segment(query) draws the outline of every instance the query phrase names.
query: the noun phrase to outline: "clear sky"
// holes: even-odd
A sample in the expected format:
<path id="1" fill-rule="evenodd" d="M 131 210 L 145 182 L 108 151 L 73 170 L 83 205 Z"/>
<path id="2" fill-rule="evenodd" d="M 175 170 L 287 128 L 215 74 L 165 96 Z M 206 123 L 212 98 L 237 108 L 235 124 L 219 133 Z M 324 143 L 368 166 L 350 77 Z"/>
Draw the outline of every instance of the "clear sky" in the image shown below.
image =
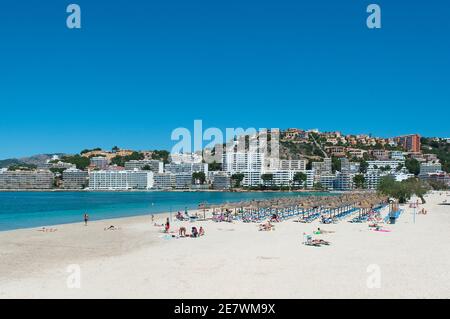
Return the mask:
<path id="1" fill-rule="evenodd" d="M 345 133 L 369 133 L 386 136 L 416 132 L 426 136 L 450 136 L 450 2 L 446 0 L 413 1 L 391 0 L 269 0 L 118 0 L 110 1 L 88 0 L 54 1 L 15 0 L 2 2 L 0 8 L 0 158 L 57 152 L 78 152 L 83 148 L 117 146 L 138 149 L 171 148 L 174 143 L 170 139 L 171 131 L 178 127 L 193 128 L 194 119 L 202 119 L 204 127 L 318 128 L 322 130 L 339 130 Z M 69 30 L 66 26 L 66 7 L 70 2 L 79 4 L 82 11 L 82 30 Z M 369 30 L 366 26 L 366 6 L 377 2 L 382 8 L 382 30 Z"/>

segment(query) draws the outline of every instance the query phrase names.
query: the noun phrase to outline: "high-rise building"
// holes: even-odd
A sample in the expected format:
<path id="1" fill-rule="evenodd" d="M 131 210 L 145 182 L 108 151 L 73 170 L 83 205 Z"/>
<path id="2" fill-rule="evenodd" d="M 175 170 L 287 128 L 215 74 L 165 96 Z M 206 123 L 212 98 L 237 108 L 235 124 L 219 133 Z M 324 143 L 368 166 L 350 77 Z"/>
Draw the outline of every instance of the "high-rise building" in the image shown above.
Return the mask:
<path id="1" fill-rule="evenodd" d="M 205 176 L 208 172 L 208 164 L 206 163 L 169 163 L 171 164 L 166 164 L 164 168 L 165 172 L 168 172 L 176 174 L 181 173 L 189 173 L 191 174 L 195 172 L 201 172 L 205 173 Z"/>
<path id="2" fill-rule="evenodd" d="M 80 170 L 73 168 L 70 169 L 66 169 L 62 174 L 63 182 L 63 188 L 68 189 L 82 189 L 88 186 L 89 176 L 89 172 Z"/>
<path id="3" fill-rule="evenodd" d="M 303 159 L 299 160 L 280 160 L 279 163 L 279 169 L 282 170 L 292 170 L 301 171 L 306 170 L 306 167 L 307 161 Z"/>
<path id="4" fill-rule="evenodd" d="M 225 190 L 230 188 L 231 184 L 230 178 L 227 174 L 222 172 L 219 172 L 213 175 L 213 181 L 212 183 L 213 189 L 220 190 Z"/>
<path id="5" fill-rule="evenodd" d="M 171 189 L 175 188 L 176 183 L 176 179 L 175 174 L 171 173 L 158 173 L 154 174 L 154 188 L 161 189 Z"/>
<path id="6" fill-rule="evenodd" d="M 396 137 L 394 138 L 395 142 L 405 150 L 409 152 L 419 153 L 421 152 L 421 148 L 420 135 L 416 134 L 410 134 L 412 135 L 407 135 Z"/>
<path id="7" fill-rule="evenodd" d="M 420 166 L 420 170 L 419 177 L 424 178 L 428 177 L 428 174 L 432 173 L 436 173 L 442 171 L 442 167 L 441 163 L 421 163 Z"/>
<path id="8" fill-rule="evenodd" d="M 128 171 L 124 170 L 120 171 L 107 171 L 102 170 L 98 171 L 93 171 L 89 172 L 89 190 L 130 190 L 134 189 L 143 190 L 147 190 L 153 188 L 154 183 L 153 172 L 149 171 L 138 171 L 140 170 Z"/>
<path id="9" fill-rule="evenodd" d="M 237 173 L 241 173 L 244 175 L 244 179 L 241 185 L 248 186 L 257 186 L 261 184 L 261 175 L 264 170 L 264 160 L 265 158 L 263 153 L 255 152 L 228 152 L 223 155 L 223 171 L 227 172 L 230 176 Z"/>
<path id="10" fill-rule="evenodd" d="M 54 174 L 48 170 L 28 171 L 10 171 L 4 170 L 0 172 L 0 189 L 51 189 L 53 186 L 54 178 Z"/>

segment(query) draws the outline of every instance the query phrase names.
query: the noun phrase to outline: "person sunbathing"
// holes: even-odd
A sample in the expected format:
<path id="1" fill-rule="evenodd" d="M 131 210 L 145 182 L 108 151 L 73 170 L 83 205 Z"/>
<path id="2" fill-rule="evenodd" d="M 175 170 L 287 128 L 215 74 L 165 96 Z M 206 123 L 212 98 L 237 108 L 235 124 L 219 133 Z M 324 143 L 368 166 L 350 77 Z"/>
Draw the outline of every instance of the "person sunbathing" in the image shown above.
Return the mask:
<path id="1" fill-rule="evenodd" d="M 273 214 L 270 221 L 273 222 L 280 222 L 280 220 L 277 214 Z"/>
<path id="2" fill-rule="evenodd" d="M 182 214 L 180 213 L 182 212 L 178 212 L 176 215 L 176 219 L 180 221 L 184 221 L 185 220 Z"/>
<path id="3" fill-rule="evenodd" d="M 37 231 L 48 232 L 55 232 L 58 230 L 55 228 L 50 228 L 42 227 L 42 228 L 37 230 Z"/>
<path id="4" fill-rule="evenodd" d="M 270 221 L 266 221 L 268 222 L 258 225 L 260 226 L 259 229 L 261 231 L 269 231 L 273 229 L 274 229 L 274 227 L 271 223 Z"/>
<path id="5" fill-rule="evenodd" d="M 114 231 L 115 230 L 119 230 L 119 228 L 114 226 L 115 225 L 112 225 L 103 229 L 106 231 L 106 230 L 110 230 Z"/>
<path id="6" fill-rule="evenodd" d="M 200 227 L 199 232 L 199 236 L 204 236 L 205 234 L 204 228 L 202 227 Z"/>
<path id="7" fill-rule="evenodd" d="M 312 243 L 315 244 L 324 245 L 328 245 L 331 243 L 322 239 L 312 239 Z"/>

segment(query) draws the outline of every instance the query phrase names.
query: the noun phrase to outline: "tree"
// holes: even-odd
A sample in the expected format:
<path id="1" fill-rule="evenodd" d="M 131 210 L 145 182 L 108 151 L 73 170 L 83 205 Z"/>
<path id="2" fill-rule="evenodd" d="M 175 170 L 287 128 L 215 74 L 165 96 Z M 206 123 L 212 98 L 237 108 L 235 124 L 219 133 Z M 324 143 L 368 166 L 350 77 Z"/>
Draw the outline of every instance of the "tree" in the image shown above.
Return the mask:
<path id="1" fill-rule="evenodd" d="M 359 172 L 363 174 L 367 173 L 367 170 L 369 165 L 367 161 L 366 160 L 362 160 L 360 163 Z"/>
<path id="2" fill-rule="evenodd" d="M 385 177 L 382 177 L 378 186 L 378 191 L 382 194 L 398 199 L 400 203 L 405 203 L 411 196 L 411 194 L 407 188 L 400 182 L 394 181 L 396 180 L 392 177 L 388 176 L 383 176 Z"/>
<path id="3" fill-rule="evenodd" d="M 133 152 L 132 154 L 125 156 L 120 156 L 118 155 L 111 159 L 111 164 L 114 164 L 118 166 L 124 166 L 126 161 L 127 162 L 133 160 L 140 160 L 144 159 L 144 155 L 138 152 Z"/>
<path id="4" fill-rule="evenodd" d="M 422 199 L 422 203 L 426 203 L 423 196 L 428 190 L 425 184 L 416 178 L 411 178 L 407 180 L 401 182 L 395 181 L 394 177 L 385 176 L 381 178 L 378 188 L 378 191 L 383 194 L 398 199 L 400 203 L 406 203 L 414 194 Z"/>
<path id="5" fill-rule="evenodd" d="M 448 190 L 449 188 L 446 183 L 442 182 L 443 181 L 429 180 L 428 183 L 433 190 Z"/>
<path id="6" fill-rule="evenodd" d="M 332 171 L 333 173 L 337 171 L 340 171 L 341 169 L 341 163 L 340 159 L 334 156 L 332 156 Z"/>
<path id="7" fill-rule="evenodd" d="M 86 157 L 82 156 L 78 155 L 68 156 L 63 156 L 61 159 L 62 162 L 74 164 L 75 165 L 77 169 L 84 170 L 90 165 L 90 159 Z"/>
<path id="8" fill-rule="evenodd" d="M 410 178 L 408 179 L 402 182 L 402 183 L 411 194 L 414 194 L 421 199 L 422 203 L 426 203 L 425 202 L 424 196 L 429 189 L 429 187 L 427 187 L 427 185 L 417 178 Z"/>
<path id="9" fill-rule="evenodd" d="M 115 146 L 112 148 L 112 152 L 115 153 L 119 151 L 121 149 L 117 146 Z"/>
<path id="10" fill-rule="evenodd" d="M 420 172 L 420 162 L 413 158 L 410 159 L 406 159 L 405 164 L 405 166 L 411 174 L 413 174 L 417 176 Z"/>
<path id="11" fill-rule="evenodd" d="M 81 155 L 83 155 L 83 154 L 95 151 L 99 151 L 103 150 L 99 147 L 91 149 L 85 149 L 80 152 Z"/>
<path id="12" fill-rule="evenodd" d="M 169 158 L 170 154 L 168 151 L 164 150 L 153 150 L 152 153 L 151 158 L 157 160 L 163 161 L 165 164 L 169 163 Z"/>
<path id="13" fill-rule="evenodd" d="M 305 184 L 307 180 L 307 175 L 305 173 L 301 172 L 296 172 L 293 177 L 293 182 L 298 185 L 305 185 Z"/>
<path id="14" fill-rule="evenodd" d="M 314 182 L 313 188 L 316 190 L 324 190 L 324 189 L 323 185 L 319 182 L 315 183 Z"/>
<path id="15" fill-rule="evenodd" d="M 273 174 L 269 173 L 265 174 L 262 174 L 261 177 L 262 181 L 263 180 L 265 186 L 267 182 L 270 185 L 274 184 L 273 183 Z"/>
<path id="16" fill-rule="evenodd" d="M 231 179 L 236 187 L 240 187 L 241 183 L 243 180 L 245 176 L 244 174 L 240 173 L 236 173 L 231 176 Z"/>
<path id="17" fill-rule="evenodd" d="M 206 179 L 205 173 L 203 172 L 195 172 L 192 174 L 192 178 L 193 184 L 196 184 L 197 182 L 202 185 L 205 183 Z"/>
<path id="18" fill-rule="evenodd" d="M 20 164 L 11 165 L 8 167 L 8 171 L 18 171 L 16 170 L 31 171 L 37 169 L 37 166 L 33 164 L 30 164 L 22 163 Z"/>
<path id="19" fill-rule="evenodd" d="M 148 165 L 143 166 L 142 169 L 144 171 L 151 171 L 152 170 L 151 166 L 147 164 Z"/>
<path id="20" fill-rule="evenodd" d="M 220 163 L 215 162 L 217 161 L 213 161 L 213 162 L 208 164 L 208 170 L 211 171 L 220 171 L 222 168 L 222 164 Z"/>
<path id="21" fill-rule="evenodd" d="M 353 182 L 355 183 L 355 187 L 358 189 L 360 189 L 364 188 L 365 184 L 365 179 L 364 175 L 360 174 L 358 174 L 353 177 Z"/>

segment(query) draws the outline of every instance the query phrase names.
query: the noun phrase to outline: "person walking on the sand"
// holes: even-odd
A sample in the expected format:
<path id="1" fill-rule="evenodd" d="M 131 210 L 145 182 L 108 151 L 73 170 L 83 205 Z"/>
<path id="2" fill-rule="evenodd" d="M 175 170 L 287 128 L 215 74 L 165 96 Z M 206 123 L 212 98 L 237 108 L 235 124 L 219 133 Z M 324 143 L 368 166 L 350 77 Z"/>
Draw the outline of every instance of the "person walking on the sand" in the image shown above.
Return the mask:
<path id="1" fill-rule="evenodd" d="M 89 219 L 89 216 L 86 212 L 84 215 L 84 221 L 86 227 Z"/>

